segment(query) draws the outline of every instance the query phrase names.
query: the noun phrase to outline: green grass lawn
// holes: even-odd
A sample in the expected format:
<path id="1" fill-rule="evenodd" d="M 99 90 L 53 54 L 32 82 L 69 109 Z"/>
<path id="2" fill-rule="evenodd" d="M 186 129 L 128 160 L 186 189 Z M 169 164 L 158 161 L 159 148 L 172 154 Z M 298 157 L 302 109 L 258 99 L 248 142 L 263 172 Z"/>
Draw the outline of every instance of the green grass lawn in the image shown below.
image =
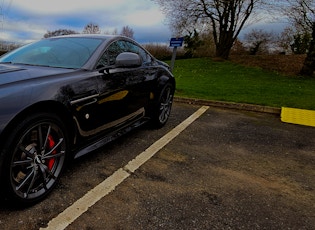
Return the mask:
<path id="1" fill-rule="evenodd" d="M 259 68 L 245 67 L 228 61 L 220 62 L 215 62 L 208 58 L 199 58 L 197 59 L 192 59 L 176 60 L 173 72 L 175 76 L 177 84 L 176 89 L 175 96 L 202 99 L 225 101 L 279 107 L 289 107 L 315 110 L 315 79 L 298 77 L 287 76 L 263 70 Z"/>

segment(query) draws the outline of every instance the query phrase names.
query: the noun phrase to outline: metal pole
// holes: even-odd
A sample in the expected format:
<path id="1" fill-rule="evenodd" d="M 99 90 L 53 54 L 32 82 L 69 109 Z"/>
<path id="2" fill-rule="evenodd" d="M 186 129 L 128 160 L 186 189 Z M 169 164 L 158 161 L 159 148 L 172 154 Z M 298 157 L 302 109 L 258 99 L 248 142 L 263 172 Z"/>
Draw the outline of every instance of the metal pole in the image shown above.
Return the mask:
<path id="1" fill-rule="evenodd" d="M 171 72 L 173 72 L 175 62 L 176 56 L 177 47 L 176 45 L 173 49 L 173 51 L 171 63 L 171 67 L 170 68 Z"/>

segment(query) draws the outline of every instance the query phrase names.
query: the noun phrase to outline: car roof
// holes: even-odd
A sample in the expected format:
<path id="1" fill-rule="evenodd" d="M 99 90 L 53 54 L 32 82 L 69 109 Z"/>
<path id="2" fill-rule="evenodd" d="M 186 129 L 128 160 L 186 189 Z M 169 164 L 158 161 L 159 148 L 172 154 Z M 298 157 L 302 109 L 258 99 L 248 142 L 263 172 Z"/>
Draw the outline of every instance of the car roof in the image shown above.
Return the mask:
<path id="1" fill-rule="evenodd" d="M 79 38 L 93 38 L 106 40 L 111 39 L 123 38 L 127 38 L 127 37 L 119 35 L 113 35 L 97 34 L 72 34 L 68 35 L 63 35 L 51 37 L 50 37 L 46 39 L 63 38 L 72 38 L 70 37 Z"/>
<path id="2" fill-rule="evenodd" d="M 105 44 L 108 44 L 114 41 L 119 40 L 126 40 L 134 43 L 140 46 L 142 46 L 133 39 L 122 35 L 114 35 L 96 34 L 71 34 L 69 35 L 63 35 L 46 38 L 48 39 L 52 39 L 69 38 L 86 38 L 99 39 L 103 40 L 104 45 Z"/>

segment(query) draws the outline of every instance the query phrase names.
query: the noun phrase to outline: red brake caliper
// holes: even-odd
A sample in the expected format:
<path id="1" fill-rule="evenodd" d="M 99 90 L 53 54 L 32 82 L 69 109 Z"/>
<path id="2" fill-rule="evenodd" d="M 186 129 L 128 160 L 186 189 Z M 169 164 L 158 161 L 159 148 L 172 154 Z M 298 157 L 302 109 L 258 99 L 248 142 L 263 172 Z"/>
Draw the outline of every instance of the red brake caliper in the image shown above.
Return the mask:
<path id="1" fill-rule="evenodd" d="M 48 137 L 48 148 L 51 149 L 55 146 L 55 141 L 54 141 L 52 136 L 50 134 Z M 52 169 L 55 162 L 55 160 L 56 159 L 52 158 L 48 160 L 47 165 L 49 170 L 51 170 Z M 55 149 L 52 153 L 52 154 L 56 154 L 56 150 Z"/>

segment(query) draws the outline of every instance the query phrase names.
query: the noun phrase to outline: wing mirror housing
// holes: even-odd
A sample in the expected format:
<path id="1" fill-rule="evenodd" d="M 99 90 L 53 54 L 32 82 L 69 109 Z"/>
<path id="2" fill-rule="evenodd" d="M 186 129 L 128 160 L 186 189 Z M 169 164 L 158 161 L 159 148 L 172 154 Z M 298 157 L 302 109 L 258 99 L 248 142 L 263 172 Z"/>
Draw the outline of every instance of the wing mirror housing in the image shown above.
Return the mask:
<path id="1" fill-rule="evenodd" d="M 103 67 L 97 70 L 101 73 L 105 73 L 109 74 L 111 69 L 120 68 L 127 68 L 140 67 L 142 64 L 142 60 L 140 56 L 138 54 L 130 52 L 125 52 L 121 53 L 116 57 L 115 64 L 110 66 Z"/>
<path id="2" fill-rule="evenodd" d="M 142 63 L 141 58 L 138 54 L 130 52 L 122 52 L 124 53 L 120 53 L 116 58 L 115 65 L 115 67 L 120 68 L 134 67 L 138 67 L 141 66 Z"/>

